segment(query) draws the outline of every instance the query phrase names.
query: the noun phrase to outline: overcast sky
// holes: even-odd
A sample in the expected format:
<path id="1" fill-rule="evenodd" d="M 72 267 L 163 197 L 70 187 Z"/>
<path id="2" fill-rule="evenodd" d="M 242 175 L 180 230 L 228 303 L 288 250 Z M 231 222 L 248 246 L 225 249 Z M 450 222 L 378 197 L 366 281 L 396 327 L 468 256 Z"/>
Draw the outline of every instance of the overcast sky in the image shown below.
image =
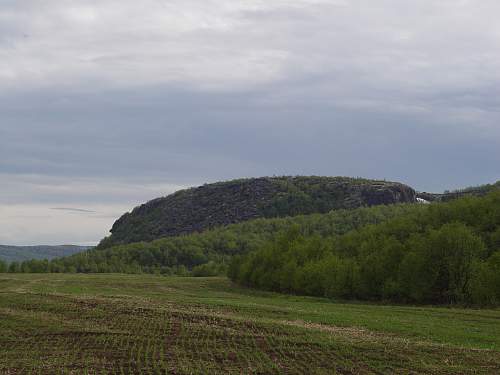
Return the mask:
<path id="1" fill-rule="evenodd" d="M 186 186 L 238 177 L 287 174 L 360 176 L 401 181 L 423 191 L 437 191 L 496 181 L 500 178 L 500 4 L 498 0 L 140 0 L 1 0 L 0 5 L 0 244 L 93 244 L 106 235 L 114 220 L 135 205 Z"/>

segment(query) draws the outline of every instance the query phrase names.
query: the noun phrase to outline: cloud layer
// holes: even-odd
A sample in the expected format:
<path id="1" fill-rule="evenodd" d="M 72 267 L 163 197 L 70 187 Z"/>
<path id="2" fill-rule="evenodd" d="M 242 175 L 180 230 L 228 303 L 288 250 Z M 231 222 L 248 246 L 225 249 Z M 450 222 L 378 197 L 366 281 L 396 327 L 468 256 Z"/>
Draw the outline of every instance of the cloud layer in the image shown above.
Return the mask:
<path id="1" fill-rule="evenodd" d="M 46 2 L 41 0 L 5 1 L 0 6 L 0 211 L 9 213 L 10 226 L 3 225 L 0 241 L 27 244 L 50 240 L 23 218 L 32 206 L 34 214 L 64 215 L 76 227 L 94 228 L 83 237 L 72 228 L 49 230 L 51 242 L 94 242 L 108 230 L 113 220 L 99 221 L 89 212 L 54 211 L 49 208 L 74 208 L 116 215 L 145 199 L 171 192 L 179 187 L 233 177 L 284 174 L 348 175 L 401 180 L 423 190 L 439 190 L 497 180 L 500 160 L 500 25 L 500 2 L 491 0 L 452 0 L 405 2 L 394 0 L 279 0 L 273 1 L 195 0 L 119 0 Z"/>

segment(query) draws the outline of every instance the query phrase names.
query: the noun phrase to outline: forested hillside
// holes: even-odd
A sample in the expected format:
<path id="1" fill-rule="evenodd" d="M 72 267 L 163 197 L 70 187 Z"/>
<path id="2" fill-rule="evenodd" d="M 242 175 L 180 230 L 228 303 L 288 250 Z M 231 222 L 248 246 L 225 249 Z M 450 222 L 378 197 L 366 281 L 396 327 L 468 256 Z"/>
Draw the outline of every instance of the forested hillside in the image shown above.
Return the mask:
<path id="1" fill-rule="evenodd" d="M 341 177 L 298 177 L 267 177 L 236 180 L 216 183 L 179 191 L 166 197 L 153 200 L 137 207 L 117 220 L 111 230 L 111 236 L 101 241 L 99 248 L 107 248 L 114 245 L 142 241 L 151 241 L 163 237 L 194 233 L 217 227 L 259 218 L 281 217 L 315 213 L 325 213 L 335 209 L 350 209 L 363 206 L 415 202 L 415 190 L 400 183 Z"/>
<path id="2" fill-rule="evenodd" d="M 342 234 L 365 225 L 377 223 L 412 212 L 424 210 L 425 206 L 414 204 L 395 205 L 332 211 L 326 214 L 314 214 L 283 218 L 258 219 L 189 235 L 164 238 L 150 242 L 142 242 L 116 246 L 106 249 L 93 249 L 73 256 L 55 260 L 51 262 L 31 261 L 11 264 L 10 272 L 107 272 L 181 274 L 186 274 L 190 271 L 195 275 L 212 275 L 225 272 L 226 266 L 233 255 L 246 253 L 258 250 L 274 239 L 280 233 L 293 226 L 300 228 L 300 232 L 305 236 L 317 235 L 323 237 Z"/>
<path id="3" fill-rule="evenodd" d="M 347 299 L 390 300 L 401 302 L 442 304 L 456 303 L 467 304 L 500 304 L 500 191 L 495 191 L 483 197 L 467 197 L 444 203 L 426 205 L 425 209 L 412 211 L 378 224 L 365 226 L 340 236 L 323 236 L 301 233 L 299 226 L 291 228 L 255 252 L 233 259 L 229 272 L 230 277 L 239 283 L 253 287 L 284 292 Z"/>

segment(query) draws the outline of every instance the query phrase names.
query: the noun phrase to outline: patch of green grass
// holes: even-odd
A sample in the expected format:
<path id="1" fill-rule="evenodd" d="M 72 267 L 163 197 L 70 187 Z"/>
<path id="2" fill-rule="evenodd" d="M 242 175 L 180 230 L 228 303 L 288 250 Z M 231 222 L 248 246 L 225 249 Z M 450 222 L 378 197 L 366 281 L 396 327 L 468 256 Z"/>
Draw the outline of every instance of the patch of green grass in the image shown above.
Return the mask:
<path id="1" fill-rule="evenodd" d="M 7 274 L 0 277 L 0 373 L 165 374 L 247 374 L 364 374 L 421 373 L 444 374 L 500 374 L 500 310 L 470 310 L 450 308 L 386 306 L 362 303 L 339 303 L 317 298 L 289 296 L 240 288 L 224 278 L 190 278 L 132 275 Z"/>

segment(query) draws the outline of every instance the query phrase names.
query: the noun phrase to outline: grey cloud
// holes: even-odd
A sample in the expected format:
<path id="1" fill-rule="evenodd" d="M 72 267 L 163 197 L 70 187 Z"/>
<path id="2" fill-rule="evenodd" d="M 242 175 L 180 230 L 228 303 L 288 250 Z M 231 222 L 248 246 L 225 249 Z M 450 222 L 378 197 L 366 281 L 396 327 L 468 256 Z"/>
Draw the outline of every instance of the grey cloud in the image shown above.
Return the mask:
<path id="1" fill-rule="evenodd" d="M 434 161 L 426 159 L 421 150 L 438 154 L 443 161 L 473 160 L 483 166 L 484 180 L 494 174 L 494 169 L 489 170 L 489 161 L 498 161 L 499 128 L 471 126 L 468 121 L 451 121 L 427 112 L 383 112 L 380 108 L 348 109 L 313 101 L 298 106 L 260 102 L 266 93 L 252 92 L 238 95 L 176 92 L 158 89 L 97 95 L 83 98 L 75 106 L 52 106 L 46 111 L 37 111 L 39 126 L 31 120 L 31 111 L 23 109 L 10 117 L 13 127 L 6 129 L 1 154 L 0 171 L 7 173 L 29 173 L 76 177 L 80 176 L 161 182 L 188 185 L 215 179 L 264 174 L 299 173 L 378 175 L 396 179 L 401 177 L 401 171 L 391 169 L 389 161 L 413 150 L 407 160 L 413 174 L 431 174 L 436 168 Z M 461 182 L 449 180 L 455 173 L 440 173 L 441 181 L 411 181 L 426 188 L 442 189 Z M 462 149 L 464 144 L 490 151 L 467 156 Z M 99 98 L 114 97 L 101 106 Z M 465 183 L 471 177 L 465 173 L 461 174 Z M 23 102 L 29 107 L 29 95 Z M 369 166 L 376 159 L 377 167 Z M 137 102 L 130 98 L 141 98 Z"/>
<path id="2" fill-rule="evenodd" d="M 41 174 L 10 174 L 0 173 L 1 186 L 0 205 L 40 204 L 48 208 L 53 207 L 84 207 L 92 211 L 103 213 L 100 209 L 87 208 L 91 206 L 119 206 L 123 209 L 128 209 L 146 200 L 169 194 L 186 186 L 153 181 L 139 177 L 129 179 L 97 178 L 69 178 L 65 176 L 53 176 Z"/>
<path id="3" fill-rule="evenodd" d="M 100 214 L 66 216 L 94 216 L 97 221 L 87 224 L 94 230 L 78 237 L 78 242 L 94 242 L 103 232 L 95 223 L 110 225 L 111 218 L 141 202 L 189 185 L 244 176 L 295 174 L 345 175 L 401 180 L 423 190 L 435 191 L 497 180 L 500 157 L 500 48 L 500 25 L 497 21 L 500 3 L 493 0 L 402 2 L 398 0 L 355 0 L 351 1 L 313 0 L 240 1 L 228 0 L 148 0 L 140 3 L 127 0 L 52 2 L 30 0 L 1 2 L 0 13 L 0 205 L 10 211 L 27 204 L 45 215 L 48 207 L 89 207 Z"/>
<path id="4" fill-rule="evenodd" d="M 70 212 L 83 213 L 96 213 L 96 211 L 84 209 L 79 208 L 63 207 L 53 207 L 52 210 L 66 211 Z"/>

